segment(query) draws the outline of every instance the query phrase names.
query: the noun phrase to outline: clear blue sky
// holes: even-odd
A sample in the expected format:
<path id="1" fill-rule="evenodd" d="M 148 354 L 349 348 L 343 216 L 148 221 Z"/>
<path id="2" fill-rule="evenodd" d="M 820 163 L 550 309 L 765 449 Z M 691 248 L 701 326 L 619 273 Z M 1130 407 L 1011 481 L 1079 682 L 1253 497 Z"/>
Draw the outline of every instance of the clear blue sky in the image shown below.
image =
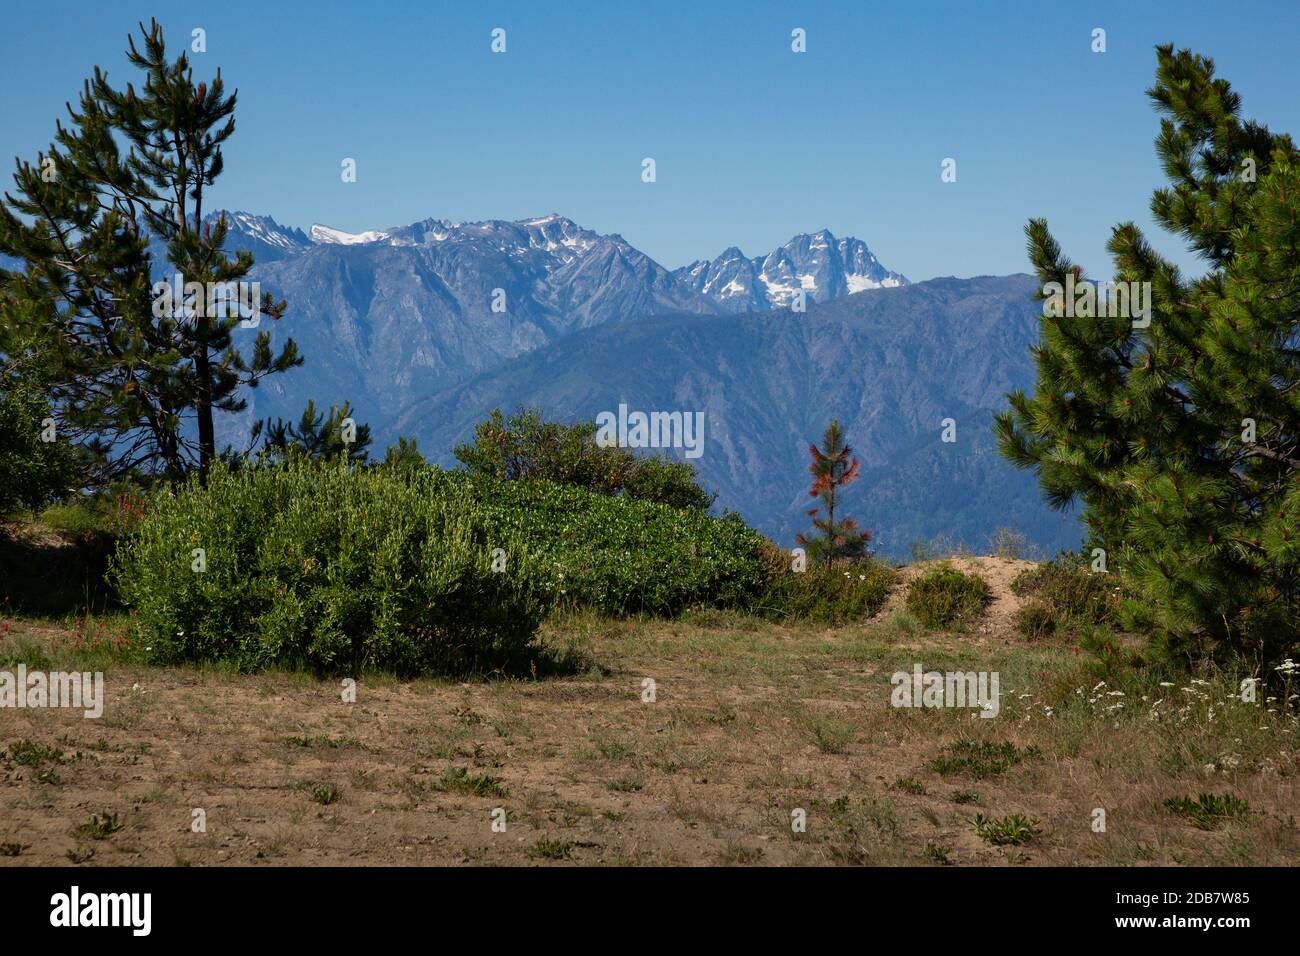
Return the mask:
<path id="1" fill-rule="evenodd" d="M 137 77 L 124 61 L 126 34 L 156 11 L 176 51 L 196 26 L 207 30 L 208 53 L 194 57 L 197 77 L 220 68 L 238 91 L 237 131 L 226 149 L 227 168 L 214 201 L 305 228 L 317 221 L 352 232 L 426 219 L 513 219 L 559 212 L 601 232 L 616 232 L 670 268 L 738 244 L 749 256 L 764 253 L 796 233 L 824 228 L 865 239 L 885 265 L 916 279 L 1025 271 L 1022 225 L 1029 216 L 1046 215 L 1068 253 L 1095 275 L 1109 274 L 1104 245 L 1114 222 L 1132 218 L 1149 228 L 1149 193 L 1162 178 L 1151 148 L 1157 121 L 1143 92 L 1151 82 L 1156 42 L 1171 41 L 1210 55 L 1243 97 L 1245 111 L 1276 129 L 1300 133 L 1300 4 L 1293 0 L 1138 2 L 842 2 L 838 3 L 564 2 L 167 2 L 6 3 L 0 35 L 0 149 L 7 188 L 11 156 L 34 157 L 96 63 L 121 84 Z M 507 29 L 507 54 L 489 52 L 492 28 Z M 358 183 L 339 180 L 343 156 L 358 160 Z M 1093 27 L 1107 29 L 1107 53 L 1089 52 Z M 790 52 L 792 28 L 806 28 L 808 53 Z M 944 157 L 958 160 L 956 184 L 939 181 Z M 641 183 L 641 159 L 656 159 L 658 182 Z M 1156 246 L 1174 254 L 1179 244 L 1165 237 Z"/>

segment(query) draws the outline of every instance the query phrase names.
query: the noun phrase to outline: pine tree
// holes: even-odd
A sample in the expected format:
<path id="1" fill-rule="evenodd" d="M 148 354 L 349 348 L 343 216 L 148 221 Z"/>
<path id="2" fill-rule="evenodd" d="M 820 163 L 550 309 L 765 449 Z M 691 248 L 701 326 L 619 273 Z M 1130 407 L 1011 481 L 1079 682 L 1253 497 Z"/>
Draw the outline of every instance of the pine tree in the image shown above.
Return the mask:
<path id="1" fill-rule="evenodd" d="M 299 452 L 314 460 L 335 459 L 345 455 L 350 463 L 366 464 L 372 439 L 369 424 L 357 424 L 353 418 L 350 403 L 345 400 L 341 406 L 330 405 L 327 414 L 317 411 L 314 401 L 309 400 L 297 425 L 279 418 L 257 422 L 253 429 L 253 441 L 265 434 L 264 456 L 273 461 L 281 461 L 293 452 Z M 412 442 L 409 451 L 419 457 Z M 404 443 L 403 455 L 407 454 Z"/>
<path id="2" fill-rule="evenodd" d="M 1150 283 L 1150 326 L 1130 316 L 1066 316 L 1058 286 L 1084 281 L 1083 270 L 1066 259 L 1042 219 L 1031 220 L 1027 229 L 1029 256 L 1046 287 L 1036 390 L 1031 397 L 1016 391 L 997 423 L 1001 451 L 1015 464 L 1036 469 L 1046 498 L 1059 507 L 1081 501 L 1090 547 L 1103 551 L 1110 569 L 1129 574 L 1155 612 L 1165 649 L 1184 656 L 1248 652 L 1265 661 L 1293 648 L 1300 634 L 1300 256 L 1300 156 L 1290 137 L 1240 117 L 1240 100 L 1206 57 L 1158 46 L 1156 82 L 1148 94 L 1163 115 L 1155 149 L 1171 183 L 1154 194 L 1150 211 L 1164 228 L 1182 237 L 1206 262 L 1206 274 L 1192 279 L 1155 251 L 1132 222 L 1116 226 L 1109 242 L 1117 281 Z"/>
<path id="3" fill-rule="evenodd" d="M 840 489 L 860 478 L 860 461 L 852 456 L 853 450 L 845 441 L 844 431 L 837 420 L 833 420 L 824 433 L 822 447 L 810 445 L 812 484 L 808 495 L 820 500 L 820 506 L 807 512 L 820 536 L 796 535 L 799 544 L 807 547 L 809 555 L 814 561 L 831 561 L 864 556 L 871 537 L 870 531 L 861 530 L 853 518 L 836 516 Z M 825 518 L 820 516 L 824 508 Z"/>
<path id="4" fill-rule="evenodd" d="M 19 160 L 15 173 L 16 195 L 6 193 L 0 208 L 0 251 L 26 261 L 23 273 L 0 272 L 0 323 L 19 328 L 10 338 L 24 341 L 23 360 L 35 378 L 49 382 L 49 398 L 61 435 L 98 453 L 106 466 L 100 479 L 137 471 L 179 477 L 192 467 L 206 468 L 216 455 L 214 412 L 241 412 L 247 405 L 238 390 L 302 363 L 290 338 L 276 356 L 265 328 L 257 334 L 247 361 L 232 339 L 241 317 L 235 309 L 220 309 L 210 291 L 243 280 L 254 264 L 245 251 L 231 261 L 222 251 L 228 222 L 204 225 L 205 192 L 223 171 L 222 145 L 234 132 L 235 93 L 227 96 L 219 69 L 211 83 L 195 82 L 186 54 L 169 63 L 160 26 L 152 21 L 139 46 L 130 38 L 128 60 L 146 73 L 143 88 L 115 89 L 99 67 L 83 87 L 78 110 L 69 105 L 70 125 L 58 124 L 55 143 L 33 163 Z M 161 308 L 154 273 L 201 284 L 179 309 Z M 265 295 L 260 302 L 261 314 L 277 320 L 286 307 Z M 166 245 L 166 264 L 151 262 L 150 241 Z"/>
<path id="5" fill-rule="evenodd" d="M 399 436 L 397 445 L 388 445 L 382 466 L 395 471 L 406 473 L 426 471 L 430 466 L 418 449 L 416 439 Z"/>

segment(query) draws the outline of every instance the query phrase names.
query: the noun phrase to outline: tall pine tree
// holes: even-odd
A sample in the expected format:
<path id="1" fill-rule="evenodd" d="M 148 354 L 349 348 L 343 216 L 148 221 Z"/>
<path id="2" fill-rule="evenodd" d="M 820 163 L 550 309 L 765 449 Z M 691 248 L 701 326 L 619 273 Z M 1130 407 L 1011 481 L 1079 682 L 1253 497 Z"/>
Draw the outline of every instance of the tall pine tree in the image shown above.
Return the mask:
<path id="1" fill-rule="evenodd" d="M 235 94 L 226 95 L 219 69 L 210 83 L 195 82 L 186 54 L 168 61 L 161 26 L 153 22 L 129 41 L 128 60 L 144 72 L 144 87 L 114 88 L 99 67 L 85 84 L 76 110 L 69 104 L 70 125 L 58 124 L 55 144 L 34 163 L 19 160 L 15 174 L 16 194 L 6 193 L 0 208 L 0 250 L 25 262 L 24 272 L 0 272 L 0 321 L 11 328 L 6 342 L 22 341 L 23 354 L 7 358 L 22 365 L 33 380 L 46 382 L 60 437 L 96 450 L 104 464 L 102 479 L 137 471 L 179 477 L 192 467 L 206 468 L 216 455 L 214 413 L 244 410 L 240 389 L 302 363 L 292 338 L 274 355 L 266 328 L 257 333 L 248 359 L 233 342 L 241 317 L 235 309 L 216 310 L 212 290 L 246 279 L 254 260 L 244 251 L 231 261 L 223 252 L 227 221 L 204 224 L 205 192 L 223 172 L 222 145 L 234 132 Z M 179 275 L 202 288 L 178 309 L 156 309 L 155 277 Z M 278 320 L 286 305 L 263 296 L 261 314 Z M 151 262 L 150 241 L 166 245 L 166 264 Z"/>
<path id="2" fill-rule="evenodd" d="M 1163 116 L 1155 147 L 1170 184 L 1156 191 L 1150 209 L 1158 224 L 1184 239 L 1205 262 L 1205 275 L 1190 278 L 1154 250 L 1132 221 L 1116 226 L 1109 241 L 1116 281 L 1150 283 L 1151 318 L 1066 316 L 1056 286 L 1044 307 L 1035 394 L 1014 393 L 997 423 L 1001 451 L 1015 464 L 1036 469 L 1047 499 L 1058 506 L 1081 501 L 1092 548 L 1103 549 L 1110 568 L 1129 574 L 1153 607 L 1166 648 L 1185 657 L 1247 653 L 1263 662 L 1293 650 L 1300 635 L 1300 256 L 1300 156 L 1290 137 L 1241 118 L 1239 97 L 1214 72 L 1213 61 L 1169 45 L 1158 47 L 1156 81 L 1148 94 Z M 1029 255 L 1042 282 L 1086 289 L 1084 271 L 1065 258 L 1043 219 L 1027 225 Z"/>

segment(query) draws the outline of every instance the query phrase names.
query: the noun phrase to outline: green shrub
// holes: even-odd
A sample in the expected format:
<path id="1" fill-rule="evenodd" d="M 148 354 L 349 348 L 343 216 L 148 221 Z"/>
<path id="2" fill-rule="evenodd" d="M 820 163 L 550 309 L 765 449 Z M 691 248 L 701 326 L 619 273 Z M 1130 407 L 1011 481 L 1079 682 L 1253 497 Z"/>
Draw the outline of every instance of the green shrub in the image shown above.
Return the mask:
<path id="1" fill-rule="evenodd" d="M 370 667 L 395 672 L 460 674 L 526 666 L 534 633 L 552 596 L 539 562 L 530 559 L 524 539 L 499 522 L 490 522 L 468 487 L 435 470 L 408 476 L 391 469 L 351 469 L 339 462 L 316 465 L 296 455 L 285 466 L 231 471 L 218 463 L 203 488 L 196 476 L 178 490 L 160 492 L 150 500 L 145 516 L 117 549 L 111 574 L 124 601 L 137 612 L 138 640 L 153 663 L 224 662 L 246 671 L 278 666 L 355 674 Z M 495 547 L 511 556 L 500 573 L 491 570 Z M 196 549 L 202 549 L 206 569 L 198 572 Z"/>
<path id="2" fill-rule="evenodd" d="M 561 601 L 611 614 L 646 613 L 672 615 L 693 606 L 748 607 L 762 592 L 772 570 L 763 554 L 772 547 L 765 538 L 736 519 L 712 517 L 699 510 L 679 508 L 620 496 L 612 497 L 546 481 L 499 481 L 450 472 L 446 479 L 474 490 L 498 538 L 521 541 L 539 568 L 554 581 Z"/>
<path id="3" fill-rule="evenodd" d="M 1185 818 L 1195 827 L 1205 830 L 1217 829 L 1223 821 L 1229 818 L 1249 815 L 1250 810 L 1248 802 L 1231 794 L 1221 795 L 1203 793 L 1194 798 L 1179 796 L 1166 799 L 1162 805 L 1171 812 Z"/>
<path id="4" fill-rule="evenodd" d="M 871 617 L 883 606 L 897 579 L 895 572 L 878 561 L 869 560 L 812 564 L 803 573 L 794 573 L 784 561 L 777 567 L 762 598 L 754 609 L 758 615 L 774 620 L 799 619 L 831 624 L 861 621 Z"/>
<path id="5" fill-rule="evenodd" d="M 1034 640 L 1048 637 L 1055 633 L 1057 624 L 1057 618 L 1052 608 L 1045 604 L 1038 601 L 1031 601 L 1023 606 L 1016 612 L 1015 620 L 1018 631 L 1027 638 Z"/>
<path id="6" fill-rule="evenodd" d="M 708 510 L 717 496 L 699 486 L 695 467 L 690 463 L 639 455 L 627 447 L 600 444 L 596 422 L 563 423 L 545 420 L 538 409 L 522 408 L 507 419 L 498 408 L 475 427 L 474 442 L 456 446 L 454 454 L 473 476 L 508 480 L 527 479 L 551 481 L 606 495 L 621 495 L 680 508 Z"/>
<path id="7" fill-rule="evenodd" d="M 974 574 L 965 574 L 945 560 L 911 582 L 906 599 L 907 609 L 927 628 L 935 629 L 951 626 L 961 626 L 978 617 L 991 599 L 991 589 L 984 579 Z"/>
<path id="8" fill-rule="evenodd" d="M 1019 596 L 1030 598 L 1024 609 L 1037 608 L 1022 624 L 1031 625 L 1038 624 L 1040 632 L 1064 631 L 1073 632 L 1088 624 L 1119 624 L 1121 607 L 1117 576 L 1091 572 L 1086 566 L 1079 565 L 1072 557 L 1063 557 L 1021 572 L 1011 583 L 1011 590 Z M 1053 624 L 1047 629 L 1043 621 L 1050 614 Z M 1022 625 L 1021 632 L 1031 637 L 1039 635 L 1030 633 Z"/>
<path id="9" fill-rule="evenodd" d="M 983 779 L 1000 774 L 1021 763 L 1025 758 L 1039 756 L 1039 751 L 1034 747 L 1021 749 L 1009 741 L 994 742 L 963 739 L 946 746 L 944 752 L 929 764 L 932 770 L 944 776 L 963 774 L 976 779 Z"/>
<path id="10" fill-rule="evenodd" d="M 35 388 L 22 382 L 0 379 L 0 518 L 15 508 L 37 508 L 73 492 L 84 482 L 89 470 L 89 455 L 85 449 L 71 444 L 56 432 L 52 441 L 43 440 L 50 414 L 49 400 Z"/>

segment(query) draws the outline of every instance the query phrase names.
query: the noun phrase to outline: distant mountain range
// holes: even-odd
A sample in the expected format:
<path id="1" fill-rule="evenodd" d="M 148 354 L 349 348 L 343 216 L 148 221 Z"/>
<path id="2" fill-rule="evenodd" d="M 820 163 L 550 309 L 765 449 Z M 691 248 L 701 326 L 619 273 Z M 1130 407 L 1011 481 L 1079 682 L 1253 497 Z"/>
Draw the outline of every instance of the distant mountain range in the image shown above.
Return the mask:
<path id="1" fill-rule="evenodd" d="M 241 447 L 257 417 L 296 418 L 309 398 L 322 405 L 351 400 L 357 418 L 371 424 L 379 452 L 399 435 L 414 435 L 427 458 L 449 465 L 452 450 L 490 410 L 536 404 L 550 417 L 588 419 L 619 408 L 705 412 L 705 453 L 695 462 L 706 484 L 720 492 L 718 506 L 730 508 L 785 546 L 807 525 L 807 448 L 833 416 L 842 420 L 864 463 L 864 478 L 851 488 L 848 503 L 887 555 L 905 554 L 910 543 L 943 534 L 981 548 L 997 526 L 1017 527 L 1045 549 L 1079 544 L 1078 524 L 1044 507 L 1030 475 L 1014 471 L 995 454 L 990 418 L 1008 390 L 1034 384 L 1029 348 L 1038 338 L 1034 284 L 1026 275 L 915 283 L 883 266 L 862 240 L 820 232 L 799 235 L 763 256 L 749 257 L 733 246 L 714 258 L 669 271 L 616 234 L 601 235 L 557 214 L 519 221 L 453 222 L 435 219 L 354 234 L 317 224 L 306 232 L 248 212 L 229 212 L 228 250 L 249 249 L 257 261 L 251 277 L 290 306 L 284 318 L 270 326 L 274 340 L 295 337 L 306 360 L 304 367 L 271 378 L 250 393 L 247 413 L 220 418 L 219 439 Z M 959 423 L 956 444 L 940 442 L 940 422 L 949 416 Z M 807 311 L 794 309 L 801 290 Z"/>
<path id="2" fill-rule="evenodd" d="M 1037 338 L 1038 310 L 1031 277 L 1021 275 L 932 281 L 854 295 L 809 307 L 805 315 L 774 312 L 729 316 L 667 315 L 640 318 L 584 330 L 412 405 L 397 421 L 395 433 L 415 435 L 431 459 L 453 464 L 449 449 L 467 437 L 486 410 L 536 404 L 557 418 L 589 420 L 624 403 L 631 410 L 704 411 L 706 426 L 704 454 L 694 462 L 707 486 L 721 491 L 719 504 L 739 511 L 747 521 L 787 547 L 808 524 L 809 448 L 834 416 L 842 422 L 863 464 L 863 479 L 848 487 L 844 506 L 875 534 L 875 546 L 886 556 L 907 556 L 913 543 L 943 538 L 984 550 L 997 527 L 1018 529 L 1047 553 L 1081 544 L 1078 521 L 1045 507 L 1032 475 L 1014 469 L 997 454 L 991 418 L 1012 388 L 1033 386 L 1034 370 L 1027 346 Z M 955 442 L 942 441 L 942 422 L 955 420 Z"/>
<path id="3" fill-rule="evenodd" d="M 271 379 L 250 397 L 250 411 L 238 422 L 227 417 L 225 429 L 233 442 L 258 417 L 295 415 L 308 400 L 349 400 L 365 411 L 378 436 L 413 403 L 579 331 L 610 322 L 663 313 L 721 315 L 792 304 L 800 288 L 809 303 L 829 301 L 859 289 L 906 284 L 907 279 L 882 267 L 863 241 L 820 233 L 797 236 L 764 257 L 723 256 L 670 272 L 616 234 L 601 235 L 557 214 L 519 221 L 454 222 L 435 219 L 354 234 L 316 224 L 307 233 L 247 212 L 229 212 L 228 250 L 252 250 L 256 264 L 252 277 L 289 302 L 289 311 L 275 331 L 294 335 L 309 362 L 303 369 Z"/>

